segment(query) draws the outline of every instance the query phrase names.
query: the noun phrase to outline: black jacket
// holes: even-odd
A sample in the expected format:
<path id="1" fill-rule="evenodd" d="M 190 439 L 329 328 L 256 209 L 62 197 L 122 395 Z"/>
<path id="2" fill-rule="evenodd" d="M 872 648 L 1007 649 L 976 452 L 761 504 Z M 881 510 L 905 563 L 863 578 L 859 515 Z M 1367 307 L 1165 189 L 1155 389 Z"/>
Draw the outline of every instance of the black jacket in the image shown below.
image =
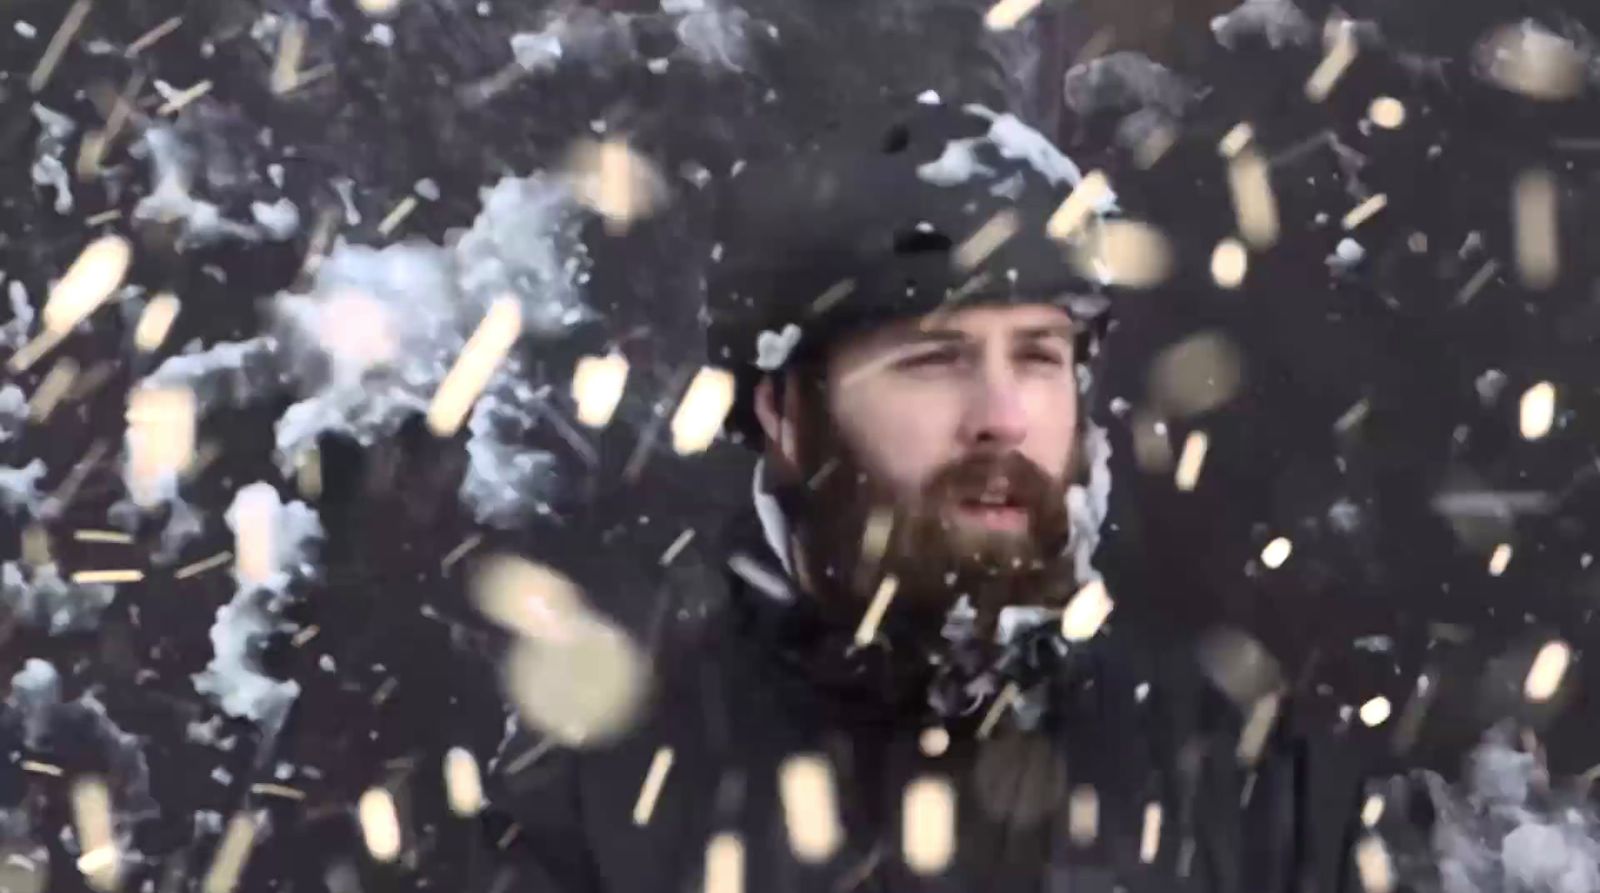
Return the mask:
<path id="1" fill-rule="evenodd" d="M 494 807 L 484 818 L 488 850 L 475 887 L 500 893 L 673 893 L 703 890 L 707 845 L 715 835 L 734 831 L 743 841 L 746 891 L 1192 891 L 1250 893 L 1359 890 L 1347 855 L 1360 829 L 1363 757 L 1334 736 L 1309 733 L 1290 703 L 1253 769 L 1236 756 L 1242 713 L 1205 681 L 1187 649 L 1158 654 L 1113 625 L 1088 644 L 1033 664 L 1047 704 L 1042 720 L 1028 731 L 1010 710 L 980 739 L 987 706 L 949 721 L 932 715 L 922 662 L 874 647 L 845 656 L 852 631 L 822 623 L 803 598 L 783 602 L 726 571 L 726 556 L 741 554 L 782 577 L 753 517 L 740 520 L 716 563 L 706 555 L 681 557 L 667 590 L 674 620 L 655 642 L 657 679 L 652 701 L 635 730 L 621 742 L 580 752 L 549 746 L 530 732 L 506 749 L 490 786 Z M 825 755 L 833 769 L 845 842 L 828 862 L 810 866 L 792 856 L 778 789 L 779 765 L 798 752 Z M 957 792 L 957 848 L 948 870 L 930 877 L 912 873 L 901 858 L 902 798 L 908 782 L 923 775 L 948 779 Z M 655 753 L 671 747 L 674 758 L 648 824 L 634 824 L 634 807 Z M 918 737 L 933 724 L 948 730 L 949 748 L 935 757 L 921 752 Z M 1090 789 L 1097 806 L 1092 824 L 1082 821 Z M 1159 807 L 1159 832 L 1145 829 Z"/>

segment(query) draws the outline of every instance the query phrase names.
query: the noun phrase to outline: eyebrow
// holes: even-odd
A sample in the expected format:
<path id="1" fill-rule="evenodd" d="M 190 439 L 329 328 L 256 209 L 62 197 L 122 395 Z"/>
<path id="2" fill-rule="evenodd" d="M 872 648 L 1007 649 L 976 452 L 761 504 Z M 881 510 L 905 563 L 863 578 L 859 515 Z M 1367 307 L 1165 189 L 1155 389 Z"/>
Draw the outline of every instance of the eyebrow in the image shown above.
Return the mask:
<path id="1" fill-rule="evenodd" d="M 1067 322 L 1065 323 L 1054 323 L 1023 328 L 1014 333 L 1014 340 L 1035 340 L 1053 337 L 1057 337 L 1067 340 L 1074 340 L 1079 332 L 1079 326 L 1075 323 Z"/>
<path id="2" fill-rule="evenodd" d="M 957 329 L 924 327 L 919 323 L 883 335 L 887 349 L 884 354 L 847 372 L 840 380 L 841 388 L 858 379 L 890 365 L 909 351 L 936 344 L 962 344 L 972 340 L 968 334 Z M 1076 322 L 1058 322 L 1020 328 L 1012 333 L 1013 341 L 1031 342 L 1059 336 L 1072 344 L 1080 330 Z"/>
<path id="3" fill-rule="evenodd" d="M 904 346 L 939 343 L 959 343 L 972 340 L 968 333 L 956 329 L 915 327 L 903 333 L 896 340 Z M 1036 341 L 1056 337 L 1070 341 L 1074 339 L 1078 333 L 1078 327 L 1073 323 L 1050 323 L 1041 325 L 1023 327 L 1011 332 L 1011 341 Z"/>

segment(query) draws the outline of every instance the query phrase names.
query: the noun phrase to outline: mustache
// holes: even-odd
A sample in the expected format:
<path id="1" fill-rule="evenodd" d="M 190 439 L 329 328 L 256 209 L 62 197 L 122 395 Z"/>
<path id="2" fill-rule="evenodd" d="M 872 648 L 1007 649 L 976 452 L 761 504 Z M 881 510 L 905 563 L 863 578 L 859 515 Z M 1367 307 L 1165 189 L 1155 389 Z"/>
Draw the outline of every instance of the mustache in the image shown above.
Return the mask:
<path id="1" fill-rule="evenodd" d="M 976 454 L 953 461 L 937 471 L 923 488 L 923 501 L 926 507 L 933 509 L 990 494 L 1002 495 L 1007 503 L 1029 511 L 1035 518 L 1057 511 L 1065 497 L 1066 481 L 1050 474 L 1036 463 L 1019 453 L 1011 452 L 1002 454 Z"/>

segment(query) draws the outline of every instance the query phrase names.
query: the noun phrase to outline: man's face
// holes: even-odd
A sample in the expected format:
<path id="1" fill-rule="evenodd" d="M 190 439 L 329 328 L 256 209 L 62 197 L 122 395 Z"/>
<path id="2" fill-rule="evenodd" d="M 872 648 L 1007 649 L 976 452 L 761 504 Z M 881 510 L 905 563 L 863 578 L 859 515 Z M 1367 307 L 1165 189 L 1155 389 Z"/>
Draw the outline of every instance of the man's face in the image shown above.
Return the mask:
<path id="1" fill-rule="evenodd" d="M 1077 438 L 1078 391 L 1074 368 L 1074 324 L 1063 310 L 1043 305 L 972 308 L 894 323 L 835 345 L 825 365 L 824 418 L 815 411 L 800 413 L 799 466 L 812 481 L 809 545 L 828 566 L 868 564 L 883 572 L 921 576 L 923 588 L 946 589 L 936 582 L 952 571 L 1014 576 L 1036 571 L 1065 548 L 1068 531 L 1064 502 Z M 895 536 L 880 556 L 863 542 L 866 515 L 887 511 L 893 517 Z"/>
<path id="2" fill-rule="evenodd" d="M 1076 441 L 1078 394 L 1074 372 L 1074 325 L 1065 312 L 1051 306 L 975 308 L 895 324 L 843 343 L 829 359 L 827 379 L 828 411 L 845 443 L 879 487 L 886 488 L 900 505 L 936 513 L 954 542 L 1000 547 L 1030 535 L 1030 508 L 1040 486 L 1064 486 Z"/>

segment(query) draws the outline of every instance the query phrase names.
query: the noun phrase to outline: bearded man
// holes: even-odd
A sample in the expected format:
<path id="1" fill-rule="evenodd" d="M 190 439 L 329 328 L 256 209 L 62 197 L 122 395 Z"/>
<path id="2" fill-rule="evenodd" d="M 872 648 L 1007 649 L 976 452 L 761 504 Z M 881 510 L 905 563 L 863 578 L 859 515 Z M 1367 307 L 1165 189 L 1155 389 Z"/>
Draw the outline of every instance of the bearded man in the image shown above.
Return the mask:
<path id="1" fill-rule="evenodd" d="M 1086 418 L 1113 299 L 1082 243 L 1115 207 L 1114 196 L 1083 187 L 1081 168 L 1014 117 L 928 100 L 868 131 L 850 130 L 733 175 L 718 199 L 721 227 L 707 277 L 712 360 L 737 376 L 729 434 L 759 451 L 750 512 L 731 521 L 726 536 L 679 558 L 664 631 L 650 647 L 656 681 L 650 702 L 627 735 L 573 749 L 534 740 L 502 761 L 490 822 L 493 889 L 547 891 L 928 891 L 1299 890 L 1306 881 L 1329 893 L 1351 878 L 1344 856 L 1359 790 L 1314 779 L 1294 757 L 1240 758 L 1245 716 L 1205 683 L 1187 655 L 1157 653 L 1102 623 L 1111 604 L 1091 562 L 1109 491 L 1105 433 Z M 1054 216 L 1077 188 L 1073 227 Z"/>

